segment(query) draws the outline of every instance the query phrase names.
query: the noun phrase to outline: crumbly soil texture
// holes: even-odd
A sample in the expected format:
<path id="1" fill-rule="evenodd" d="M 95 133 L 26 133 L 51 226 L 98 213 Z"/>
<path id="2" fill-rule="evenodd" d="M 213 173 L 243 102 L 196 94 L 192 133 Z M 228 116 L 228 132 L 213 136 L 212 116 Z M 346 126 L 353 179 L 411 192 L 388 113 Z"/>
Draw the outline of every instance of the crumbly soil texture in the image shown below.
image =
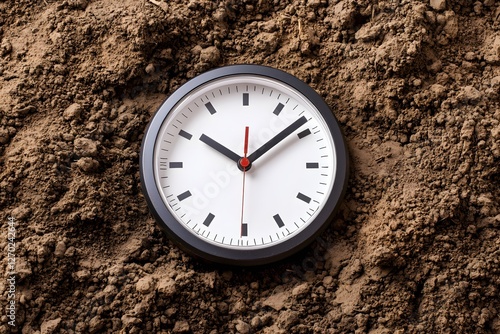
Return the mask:
<path id="1" fill-rule="evenodd" d="M 269 0 L 174 1 L 158 0 L 13 0 L 0 2 L 0 258 L 0 333 L 470 333 L 500 333 L 500 99 L 500 5 L 494 0 Z M 254 268 L 223 267 L 187 256 L 166 238 L 149 213 L 140 185 L 138 156 L 146 125 L 163 100 L 190 78 L 215 67 L 243 63 L 268 65 L 287 71 L 311 85 L 328 103 L 344 131 L 351 158 L 351 172 L 346 197 L 327 230 L 305 250 L 274 265 Z M 15 275 L 11 276 L 12 235 L 7 233 L 15 219 Z"/>

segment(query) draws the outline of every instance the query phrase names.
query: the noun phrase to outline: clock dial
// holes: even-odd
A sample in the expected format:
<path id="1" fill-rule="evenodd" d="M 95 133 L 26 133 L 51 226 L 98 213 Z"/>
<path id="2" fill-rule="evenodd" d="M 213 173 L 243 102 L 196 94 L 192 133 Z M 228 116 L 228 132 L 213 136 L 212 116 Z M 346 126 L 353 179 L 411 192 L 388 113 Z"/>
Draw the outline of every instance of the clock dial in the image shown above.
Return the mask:
<path id="1" fill-rule="evenodd" d="M 280 258 L 304 246 L 326 225 L 344 188 L 347 170 L 345 145 L 335 142 L 342 137 L 338 128 L 332 129 L 316 102 L 285 81 L 258 73 L 238 73 L 216 76 L 187 89 L 167 107 L 163 106 L 159 110 L 167 109 L 158 121 L 152 122 L 143 143 L 143 157 L 148 156 L 147 172 L 142 162 L 141 175 L 149 203 L 161 224 L 174 239 L 191 252 L 216 261 L 243 264 L 258 264 Z M 152 152 L 144 154 L 146 142 L 152 143 Z M 240 65 L 245 68 L 264 68 L 259 66 Z M 339 155 L 344 161 L 338 164 Z"/>
<path id="2" fill-rule="evenodd" d="M 301 96 L 285 90 L 283 85 L 261 77 L 247 75 L 236 78 L 224 78 L 208 83 L 194 92 L 177 106 L 167 118 L 159 133 L 155 155 L 156 178 L 163 200 L 172 214 L 186 229 L 208 242 L 231 248 L 260 248 L 289 239 L 316 217 L 331 189 L 336 169 L 334 148 L 328 131 L 317 110 Z M 250 153 L 246 159 L 251 161 L 251 167 L 243 171 L 240 161 L 245 154 L 245 146 Z"/>

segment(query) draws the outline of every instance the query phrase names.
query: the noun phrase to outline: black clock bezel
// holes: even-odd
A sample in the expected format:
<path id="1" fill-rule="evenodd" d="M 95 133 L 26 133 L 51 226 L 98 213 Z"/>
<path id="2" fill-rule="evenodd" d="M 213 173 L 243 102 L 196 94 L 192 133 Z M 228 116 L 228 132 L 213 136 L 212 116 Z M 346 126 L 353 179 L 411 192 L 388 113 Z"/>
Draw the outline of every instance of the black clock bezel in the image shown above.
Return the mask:
<path id="1" fill-rule="evenodd" d="M 278 69 L 260 65 L 246 64 L 244 65 L 230 65 L 214 69 L 199 75 L 188 81 L 180 87 L 164 101 L 156 112 L 148 125 L 142 142 L 140 154 L 140 177 L 142 189 L 149 208 L 158 224 L 170 238 L 182 249 L 191 254 L 213 262 L 225 264 L 244 266 L 261 265 L 277 261 L 294 254 L 308 245 L 322 232 L 326 229 L 339 206 L 346 190 L 349 170 L 349 160 L 347 147 L 340 127 L 333 113 L 324 100 L 308 85 L 294 76 Z M 337 168 L 332 190 L 323 208 L 313 221 L 305 228 L 290 239 L 260 249 L 239 249 L 227 248 L 207 242 L 196 236 L 181 225 L 167 208 L 157 187 L 154 175 L 154 149 L 160 129 L 167 116 L 180 100 L 197 88 L 213 80 L 225 77 L 239 75 L 257 75 L 278 81 L 298 91 L 316 107 L 325 121 L 332 136 L 337 159 Z"/>

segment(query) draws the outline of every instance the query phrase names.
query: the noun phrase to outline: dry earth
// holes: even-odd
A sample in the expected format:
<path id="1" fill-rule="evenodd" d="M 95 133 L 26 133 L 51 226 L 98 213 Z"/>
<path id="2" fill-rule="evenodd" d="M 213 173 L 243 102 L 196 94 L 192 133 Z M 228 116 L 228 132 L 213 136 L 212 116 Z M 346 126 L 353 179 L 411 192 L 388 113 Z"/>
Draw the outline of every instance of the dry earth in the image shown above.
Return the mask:
<path id="1" fill-rule="evenodd" d="M 500 182 L 500 6 L 495 0 L 387 0 L 217 1 L 75 0 L 55 1 L 0 1 L 0 188 L 1 236 L 0 333 L 373 333 L 500 333 Z M 228 268 L 205 263 L 181 253 L 156 227 L 140 191 L 138 155 L 145 126 L 160 103 L 186 80 L 208 69 L 234 63 L 264 64 L 286 70 L 310 84 L 325 98 L 344 129 L 353 162 L 345 203 L 327 231 L 305 251 L 276 265 L 256 268 Z M 10 216 L 16 220 L 15 327 L 8 324 L 9 282 L 7 230 Z"/>

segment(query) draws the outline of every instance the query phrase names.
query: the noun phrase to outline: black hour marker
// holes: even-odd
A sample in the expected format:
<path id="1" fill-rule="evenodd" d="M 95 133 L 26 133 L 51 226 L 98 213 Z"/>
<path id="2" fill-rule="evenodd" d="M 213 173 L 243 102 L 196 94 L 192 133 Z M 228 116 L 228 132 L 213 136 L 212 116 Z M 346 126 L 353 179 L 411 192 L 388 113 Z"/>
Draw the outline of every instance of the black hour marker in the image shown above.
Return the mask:
<path id="1" fill-rule="evenodd" d="M 214 114 L 217 112 L 211 103 L 212 102 L 209 102 L 205 104 L 206 107 L 210 113 L 211 114 L 213 115 Z"/>
<path id="2" fill-rule="evenodd" d="M 191 196 L 192 194 L 191 195 L 190 191 L 187 191 L 177 196 L 178 200 L 181 201 Z"/>
<path id="3" fill-rule="evenodd" d="M 280 228 L 284 226 L 284 222 L 283 221 L 279 215 L 280 214 L 277 214 L 273 216 L 274 219 L 277 224 Z"/>
<path id="4" fill-rule="evenodd" d="M 207 226 L 208 227 L 211 223 L 215 217 L 212 213 L 209 213 L 205 219 L 203 223 L 203 225 Z"/>
<path id="5" fill-rule="evenodd" d="M 245 223 L 241 225 L 241 234 L 242 238 L 244 236 L 248 236 L 248 224 Z"/>
<path id="6" fill-rule="evenodd" d="M 249 93 L 243 93 L 243 106 L 249 106 Z"/>
<path id="7" fill-rule="evenodd" d="M 310 163 L 306 163 L 306 168 L 310 169 L 315 168 L 319 168 L 319 163 L 313 162 L 308 162 Z"/>
<path id="8" fill-rule="evenodd" d="M 189 140 L 192 138 L 192 135 L 189 133 L 183 130 L 180 130 L 179 135 Z"/>
<path id="9" fill-rule="evenodd" d="M 307 203 L 310 203 L 311 199 L 311 198 L 299 192 L 297 195 L 297 198 Z"/>
<path id="10" fill-rule="evenodd" d="M 275 115 L 279 115 L 283 109 L 284 108 L 284 104 L 280 103 L 276 106 L 276 107 L 273 112 Z"/>
<path id="11" fill-rule="evenodd" d="M 311 133 L 310 129 L 307 129 L 299 133 L 298 134 L 299 139 L 301 139 L 309 135 L 310 133 L 311 135 Z"/>
<path id="12" fill-rule="evenodd" d="M 183 162 L 170 162 L 169 165 L 170 168 L 183 168 Z"/>

